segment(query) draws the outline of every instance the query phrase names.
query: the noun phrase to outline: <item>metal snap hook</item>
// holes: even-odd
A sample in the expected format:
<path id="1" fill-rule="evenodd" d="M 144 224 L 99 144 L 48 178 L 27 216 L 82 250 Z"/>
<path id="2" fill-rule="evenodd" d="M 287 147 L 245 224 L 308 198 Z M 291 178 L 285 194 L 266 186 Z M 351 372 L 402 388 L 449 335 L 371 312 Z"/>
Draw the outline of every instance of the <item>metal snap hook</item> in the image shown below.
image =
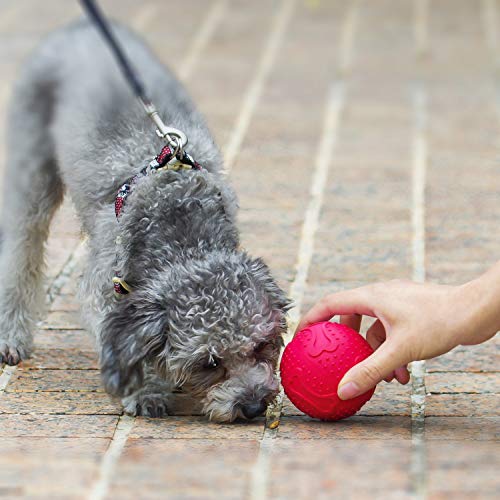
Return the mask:
<path id="1" fill-rule="evenodd" d="M 154 106 L 151 102 L 145 102 L 141 100 L 141 101 L 146 112 L 156 126 L 157 128 L 156 132 L 159 137 L 167 140 L 170 146 L 174 148 L 179 148 L 179 141 L 181 150 L 187 145 L 188 139 L 185 133 L 175 128 L 166 126 Z M 179 139 L 175 141 L 172 136 L 176 137 Z"/>

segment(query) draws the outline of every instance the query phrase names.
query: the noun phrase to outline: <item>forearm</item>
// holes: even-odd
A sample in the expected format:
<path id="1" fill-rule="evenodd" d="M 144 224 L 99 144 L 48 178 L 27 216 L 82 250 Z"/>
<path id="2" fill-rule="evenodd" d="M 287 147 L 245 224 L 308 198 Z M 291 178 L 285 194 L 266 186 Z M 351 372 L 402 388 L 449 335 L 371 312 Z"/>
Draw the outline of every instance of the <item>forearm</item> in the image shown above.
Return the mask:
<path id="1" fill-rule="evenodd" d="M 500 330 L 500 260 L 485 273 L 479 277 L 467 283 L 461 287 L 461 291 L 466 297 L 467 305 L 470 309 L 471 313 L 471 322 L 472 330 L 463 343 L 464 344 L 476 344 L 487 340 Z"/>

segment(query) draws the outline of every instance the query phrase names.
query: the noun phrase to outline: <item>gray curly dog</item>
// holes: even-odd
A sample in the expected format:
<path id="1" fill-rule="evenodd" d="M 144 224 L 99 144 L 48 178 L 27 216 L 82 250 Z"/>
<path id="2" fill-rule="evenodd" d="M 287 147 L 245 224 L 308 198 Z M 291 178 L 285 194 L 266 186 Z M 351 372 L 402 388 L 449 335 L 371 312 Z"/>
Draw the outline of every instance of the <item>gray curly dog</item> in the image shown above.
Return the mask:
<path id="1" fill-rule="evenodd" d="M 104 386 L 110 395 L 121 398 L 127 413 L 154 416 L 166 415 L 178 390 L 189 395 L 212 421 L 226 422 L 261 415 L 279 390 L 276 369 L 289 302 L 264 263 L 239 248 L 239 237 L 235 222 L 237 206 L 236 197 L 221 173 L 222 158 L 204 122 L 181 85 L 134 33 L 114 24 L 115 33 L 149 87 L 150 94 L 166 124 L 183 130 L 189 138 L 188 151 L 205 169 L 180 171 L 164 170 L 140 178 L 129 197 L 118 222 L 114 214 L 114 199 L 120 186 L 154 158 L 164 145 L 128 88 L 108 50 L 93 27 L 82 21 L 51 34 L 27 62 L 15 89 L 8 124 L 8 150 L 3 213 L 3 240 L 0 267 L 0 361 L 13 366 L 30 355 L 33 347 L 33 332 L 43 307 L 43 249 L 52 216 L 68 189 L 88 240 L 88 254 L 80 292 L 84 325 L 96 336 Z M 112 278 L 117 270 L 133 290 L 121 298 L 114 297 Z M 122 245 L 115 244 L 120 234 Z"/>

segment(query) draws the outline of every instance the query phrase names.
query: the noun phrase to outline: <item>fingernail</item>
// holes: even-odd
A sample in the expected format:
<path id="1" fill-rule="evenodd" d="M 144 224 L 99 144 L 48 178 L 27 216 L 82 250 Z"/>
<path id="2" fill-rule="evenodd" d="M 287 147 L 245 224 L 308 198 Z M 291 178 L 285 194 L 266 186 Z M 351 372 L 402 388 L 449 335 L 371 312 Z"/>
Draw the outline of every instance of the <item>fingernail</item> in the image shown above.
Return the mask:
<path id="1" fill-rule="evenodd" d="M 360 394 L 360 390 L 358 386 L 355 382 L 348 382 L 344 384 L 338 389 L 338 395 L 341 400 L 346 400 L 351 399 L 359 395 Z"/>

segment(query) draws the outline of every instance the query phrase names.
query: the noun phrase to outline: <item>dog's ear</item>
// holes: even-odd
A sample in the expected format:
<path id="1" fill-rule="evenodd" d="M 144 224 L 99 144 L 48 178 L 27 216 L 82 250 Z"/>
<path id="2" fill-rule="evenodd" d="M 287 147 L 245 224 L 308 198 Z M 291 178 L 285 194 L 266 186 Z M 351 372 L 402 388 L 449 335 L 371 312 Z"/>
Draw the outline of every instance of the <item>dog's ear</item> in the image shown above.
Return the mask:
<path id="1" fill-rule="evenodd" d="M 272 276 L 269 268 L 261 258 L 252 259 L 251 265 L 253 274 L 258 277 L 261 284 L 271 300 L 273 308 L 285 312 L 292 307 L 292 303 L 285 293 L 278 285 Z"/>
<path id="2" fill-rule="evenodd" d="M 166 336 L 164 330 L 166 322 L 163 316 L 165 312 L 149 304 L 145 304 L 135 296 L 127 296 L 120 300 L 107 315 L 103 323 L 101 334 L 101 343 L 102 347 L 100 363 L 102 380 L 107 393 L 117 397 L 126 397 L 140 388 L 143 380 L 143 363 L 146 359 L 151 358 L 164 349 Z"/>

